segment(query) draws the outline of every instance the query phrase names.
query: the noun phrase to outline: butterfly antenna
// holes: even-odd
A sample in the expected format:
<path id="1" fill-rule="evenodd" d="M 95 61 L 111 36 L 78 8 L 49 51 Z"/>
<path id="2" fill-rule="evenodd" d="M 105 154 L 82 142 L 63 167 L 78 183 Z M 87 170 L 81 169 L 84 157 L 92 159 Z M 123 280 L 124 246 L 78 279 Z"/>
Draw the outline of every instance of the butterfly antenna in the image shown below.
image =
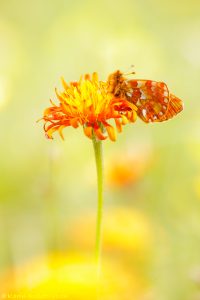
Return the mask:
<path id="1" fill-rule="evenodd" d="M 134 72 L 133 70 L 135 66 L 133 65 L 131 65 L 127 72 L 124 73 L 124 75 L 130 75 L 135 74 L 135 70 Z"/>

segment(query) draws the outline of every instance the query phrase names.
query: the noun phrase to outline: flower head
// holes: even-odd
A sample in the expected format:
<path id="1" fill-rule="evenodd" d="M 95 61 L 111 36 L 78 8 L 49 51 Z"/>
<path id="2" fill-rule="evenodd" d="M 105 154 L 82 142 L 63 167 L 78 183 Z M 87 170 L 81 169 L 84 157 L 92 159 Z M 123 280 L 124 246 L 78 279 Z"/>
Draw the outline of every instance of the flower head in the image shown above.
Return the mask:
<path id="1" fill-rule="evenodd" d="M 58 131 L 62 139 L 64 139 L 62 131 L 65 127 L 71 126 L 75 128 L 82 126 L 86 136 L 90 138 L 94 135 L 97 139 L 102 140 L 106 139 L 107 135 L 104 133 L 107 131 L 108 136 L 112 141 L 116 141 L 116 133 L 114 128 L 108 121 L 114 119 L 118 132 L 122 132 L 122 126 L 130 122 L 134 122 L 136 119 L 136 111 L 137 109 L 135 105 L 125 99 L 116 98 L 113 94 L 109 92 L 108 83 L 100 81 L 99 82 L 97 73 L 93 73 L 92 78 L 90 75 L 86 75 L 80 78 L 79 82 L 72 82 L 68 85 L 62 77 L 62 83 L 64 91 L 60 93 L 56 90 L 56 94 L 59 101 L 59 105 L 54 104 L 51 100 L 52 106 L 48 108 L 44 111 L 43 120 L 45 121 L 44 128 L 47 137 L 51 139 L 54 132 Z"/>

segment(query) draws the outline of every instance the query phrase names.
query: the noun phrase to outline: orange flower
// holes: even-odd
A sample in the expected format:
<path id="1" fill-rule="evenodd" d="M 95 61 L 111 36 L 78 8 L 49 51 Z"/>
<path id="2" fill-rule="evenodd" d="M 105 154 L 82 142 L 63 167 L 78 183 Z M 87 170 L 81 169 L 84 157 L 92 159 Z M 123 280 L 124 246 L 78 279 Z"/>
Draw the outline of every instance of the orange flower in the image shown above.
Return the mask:
<path id="1" fill-rule="evenodd" d="M 44 115 L 42 119 L 45 121 L 44 128 L 47 137 L 53 139 L 52 134 L 56 131 L 58 131 L 62 139 L 64 139 L 62 131 L 65 127 L 71 126 L 75 128 L 82 126 L 85 134 L 87 137 L 92 138 L 93 133 L 97 139 L 102 140 L 106 139 L 105 131 L 106 131 L 111 141 L 116 141 L 116 133 L 114 127 L 107 121 L 114 118 L 118 132 L 122 132 L 122 126 L 130 122 L 134 122 L 136 119 L 136 111 L 137 109 L 135 105 L 125 99 L 119 99 L 112 95 L 108 90 L 108 83 L 100 81 L 99 82 L 97 73 L 93 73 L 92 78 L 88 75 L 80 78 L 79 82 L 73 82 L 68 85 L 62 78 L 62 83 L 64 91 L 60 93 L 55 90 L 58 99 L 60 103 L 57 105 L 51 101 L 52 106 L 48 108 L 44 111 Z"/>
<path id="2" fill-rule="evenodd" d="M 145 167 L 141 164 L 143 163 L 142 161 L 140 166 L 140 161 L 128 158 L 125 156 L 119 157 L 121 156 L 118 157 L 113 159 L 111 164 L 109 165 L 107 173 L 107 181 L 110 186 L 117 187 L 127 187 L 136 182 L 141 177 L 143 169 L 141 168 Z"/>
<path id="3" fill-rule="evenodd" d="M 127 149 L 123 148 L 121 152 L 116 153 L 112 153 L 112 157 L 108 158 L 108 162 L 107 167 L 105 170 L 106 180 L 105 180 L 109 187 L 118 188 L 123 188 L 127 187 L 127 188 L 136 183 L 142 178 L 150 165 L 152 159 L 151 154 L 151 150 L 146 143 L 144 150 L 141 146 L 137 149 L 137 145 L 130 144 Z M 131 149 L 131 151 L 128 150 Z"/>

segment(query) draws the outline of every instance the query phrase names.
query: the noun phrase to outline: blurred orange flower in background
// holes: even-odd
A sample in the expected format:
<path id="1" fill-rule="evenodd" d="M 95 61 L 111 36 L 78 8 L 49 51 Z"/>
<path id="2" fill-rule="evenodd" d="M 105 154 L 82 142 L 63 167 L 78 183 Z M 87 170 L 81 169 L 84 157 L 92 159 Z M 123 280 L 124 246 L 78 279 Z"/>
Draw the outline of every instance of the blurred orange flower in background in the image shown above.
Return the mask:
<path id="1" fill-rule="evenodd" d="M 148 151 L 142 147 L 138 149 L 135 145 L 130 145 L 128 149 L 122 149 L 124 150 L 113 155 L 108 159 L 107 166 L 105 170 L 106 182 L 109 187 L 127 187 L 135 183 L 142 178 L 145 173 L 150 165 L 152 161 L 151 149 L 150 149 L 149 145 L 145 146 L 148 147 Z"/>
<path id="2" fill-rule="evenodd" d="M 65 90 L 61 93 L 56 92 L 57 97 L 60 102 L 58 106 L 51 101 L 52 106 L 46 109 L 44 112 L 43 120 L 45 121 L 44 129 L 48 138 L 52 139 L 52 134 L 56 131 L 58 131 L 62 139 L 64 138 L 62 132 L 65 127 L 71 126 L 75 128 L 82 126 L 85 134 L 87 137 L 92 138 L 93 133 L 99 140 L 103 140 L 107 138 L 104 132 L 107 131 L 109 137 L 112 141 L 116 141 L 116 133 L 114 127 L 107 122 L 109 120 L 114 118 L 118 132 L 121 132 L 122 126 L 130 122 L 134 122 L 136 118 L 136 106 L 125 99 L 119 99 L 114 97 L 108 91 L 107 83 L 98 80 L 98 76 L 97 73 L 93 73 L 92 78 L 88 75 L 86 75 L 77 82 L 72 82 L 68 85 L 62 78 L 62 84 Z"/>

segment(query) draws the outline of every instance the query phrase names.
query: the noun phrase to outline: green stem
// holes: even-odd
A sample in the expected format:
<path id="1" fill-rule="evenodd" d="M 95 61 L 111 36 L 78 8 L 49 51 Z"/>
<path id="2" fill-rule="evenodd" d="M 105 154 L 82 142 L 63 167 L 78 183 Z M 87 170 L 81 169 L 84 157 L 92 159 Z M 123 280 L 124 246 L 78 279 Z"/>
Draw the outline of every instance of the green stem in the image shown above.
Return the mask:
<path id="1" fill-rule="evenodd" d="M 95 253 L 95 257 L 97 265 L 97 269 L 98 275 L 100 275 L 101 263 L 101 244 L 102 226 L 102 222 L 103 202 L 103 160 L 102 145 L 102 141 L 96 139 L 96 138 L 93 134 L 93 144 L 95 156 L 96 164 L 97 175 L 98 195 L 98 206 L 97 210 L 96 229 L 96 236 Z"/>

